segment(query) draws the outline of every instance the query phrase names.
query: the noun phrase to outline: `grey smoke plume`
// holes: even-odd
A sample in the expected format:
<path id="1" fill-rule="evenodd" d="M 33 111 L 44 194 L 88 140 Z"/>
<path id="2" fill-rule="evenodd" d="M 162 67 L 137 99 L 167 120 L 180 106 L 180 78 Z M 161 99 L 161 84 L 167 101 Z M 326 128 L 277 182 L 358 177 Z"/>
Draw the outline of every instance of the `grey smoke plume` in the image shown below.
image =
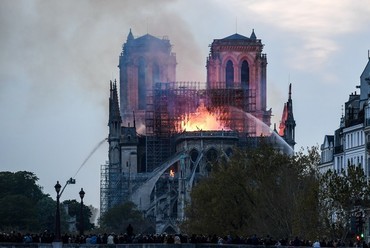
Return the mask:
<path id="1" fill-rule="evenodd" d="M 177 1 L 162 0 L 158 1 L 137 0 L 133 1 L 89 1 L 85 0 L 75 1 L 46 1 L 42 0 L 24 1 L 3 0 L 0 6 L 0 109 L 2 137 L 0 144 L 2 151 L 0 170 L 27 170 L 35 172 L 40 179 L 40 185 L 46 185 L 46 190 L 52 192 L 56 180 L 62 181 L 76 171 L 91 147 L 107 135 L 109 80 L 118 78 L 118 58 L 131 27 L 135 36 L 149 33 L 156 36 L 168 36 L 173 46 L 173 52 L 177 53 L 178 75 L 187 75 L 183 71 L 187 71 L 191 80 L 205 72 L 204 67 L 205 59 L 201 54 L 187 24 L 171 8 Z M 86 164 L 78 177 L 90 177 L 89 183 L 98 191 L 99 183 L 99 164 L 103 164 L 107 156 L 107 147 L 101 146 Z M 77 177 L 77 182 L 82 183 Z"/>

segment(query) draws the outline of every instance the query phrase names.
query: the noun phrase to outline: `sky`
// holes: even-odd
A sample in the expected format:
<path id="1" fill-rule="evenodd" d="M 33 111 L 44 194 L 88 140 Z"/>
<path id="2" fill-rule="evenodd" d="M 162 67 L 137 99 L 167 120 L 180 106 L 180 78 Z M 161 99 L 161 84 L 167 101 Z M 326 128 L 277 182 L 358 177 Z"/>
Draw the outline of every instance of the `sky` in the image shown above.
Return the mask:
<path id="1" fill-rule="evenodd" d="M 262 40 L 267 58 L 267 105 L 273 112 L 272 123 L 279 124 L 284 104 L 288 98 L 289 83 L 292 83 L 292 94 L 294 115 L 296 122 L 296 150 L 321 145 L 325 135 L 332 134 L 338 128 L 343 105 L 350 94 L 355 92 L 362 72 L 368 61 L 370 45 L 370 0 L 308 0 L 304 1 L 288 0 L 132 0 L 103 1 L 71 0 L 62 1 L 50 0 L 1 0 L 0 8 L 0 171 L 32 171 L 39 179 L 38 184 L 43 187 L 43 192 L 55 198 L 54 184 L 58 181 L 64 186 L 69 177 L 76 178 L 76 184 L 67 186 L 60 200 L 75 199 L 79 201 L 78 193 L 82 187 L 86 193 L 84 203 L 98 208 L 100 203 L 100 167 L 108 159 L 108 143 L 103 141 L 108 135 L 108 114 L 109 80 L 119 79 L 118 58 L 130 29 L 135 37 L 149 34 L 159 37 L 167 36 L 173 46 L 172 51 L 177 54 L 177 80 L 205 82 L 206 78 L 206 59 L 213 39 L 220 39 L 236 33 L 249 37 L 253 28 L 258 39 Z"/>

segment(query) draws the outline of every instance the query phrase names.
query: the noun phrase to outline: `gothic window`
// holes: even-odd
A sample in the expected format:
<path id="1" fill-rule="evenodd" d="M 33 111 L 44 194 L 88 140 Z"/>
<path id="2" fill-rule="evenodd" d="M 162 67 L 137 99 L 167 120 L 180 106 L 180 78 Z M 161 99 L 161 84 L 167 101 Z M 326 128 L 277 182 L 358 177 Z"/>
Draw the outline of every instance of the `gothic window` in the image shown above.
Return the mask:
<path id="1" fill-rule="evenodd" d="M 206 158 L 207 162 L 206 169 L 209 173 L 210 172 L 213 164 L 217 161 L 218 157 L 218 154 L 216 149 L 214 148 L 210 148 L 206 153 Z"/>
<path id="2" fill-rule="evenodd" d="M 156 83 L 160 81 L 160 70 L 158 64 L 156 62 L 153 64 L 152 73 L 153 83 Z"/>
<path id="3" fill-rule="evenodd" d="M 139 60 L 138 75 L 138 108 L 142 110 L 144 110 L 146 107 L 146 95 L 145 74 L 145 70 L 146 64 L 144 58 L 140 58 Z"/>
<path id="4" fill-rule="evenodd" d="M 241 80 L 242 88 L 247 89 L 249 88 L 249 66 L 247 61 L 245 59 L 242 63 L 241 70 Z"/>
<path id="5" fill-rule="evenodd" d="M 195 149 L 192 149 L 190 153 L 191 166 L 190 167 L 192 172 L 193 170 L 195 165 L 196 165 L 195 163 L 197 160 L 199 156 L 199 152 Z M 199 172 L 199 166 L 197 166 L 196 171 L 197 172 Z"/>
<path id="6" fill-rule="evenodd" d="M 233 64 L 231 60 L 228 60 L 226 64 L 226 88 L 231 88 L 233 87 L 234 79 L 234 71 Z"/>

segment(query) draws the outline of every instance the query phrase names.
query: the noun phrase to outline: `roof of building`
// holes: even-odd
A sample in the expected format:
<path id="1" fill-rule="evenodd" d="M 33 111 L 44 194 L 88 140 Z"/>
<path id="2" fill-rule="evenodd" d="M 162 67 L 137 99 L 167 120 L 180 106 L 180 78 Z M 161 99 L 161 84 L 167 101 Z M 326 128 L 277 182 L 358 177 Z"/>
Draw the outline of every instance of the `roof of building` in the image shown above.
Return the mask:
<path id="1" fill-rule="evenodd" d="M 220 40 L 249 40 L 251 39 L 247 37 L 239 34 L 237 33 L 234 34 L 229 36 L 222 39 Z"/>
<path id="2" fill-rule="evenodd" d="M 127 38 L 127 42 L 123 46 L 129 48 L 134 49 L 142 49 L 150 51 L 153 50 L 168 51 L 171 49 L 171 45 L 169 40 L 165 38 L 161 39 L 149 34 L 146 34 L 135 39 L 130 28 L 130 31 Z"/>
<path id="3" fill-rule="evenodd" d="M 260 39 L 257 39 L 257 38 L 253 30 L 249 38 L 243 35 L 236 33 L 221 39 L 214 39 L 212 45 L 213 46 L 217 46 L 221 45 L 222 46 L 243 46 L 247 45 L 250 46 L 254 46 L 262 51 L 263 44 L 262 44 Z"/>
<path id="4" fill-rule="evenodd" d="M 334 141 L 334 135 L 326 135 L 326 137 L 329 143 L 335 142 Z"/>
<path id="5" fill-rule="evenodd" d="M 234 34 L 229 36 L 222 39 L 219 39 L 223 41 L 230 40 L 256 40 L 257 38 L 254 32 L 254 29 L 253 29 L 251 34 L 250 37 L 248 37 L 241 35 L 237 33 Z"/>

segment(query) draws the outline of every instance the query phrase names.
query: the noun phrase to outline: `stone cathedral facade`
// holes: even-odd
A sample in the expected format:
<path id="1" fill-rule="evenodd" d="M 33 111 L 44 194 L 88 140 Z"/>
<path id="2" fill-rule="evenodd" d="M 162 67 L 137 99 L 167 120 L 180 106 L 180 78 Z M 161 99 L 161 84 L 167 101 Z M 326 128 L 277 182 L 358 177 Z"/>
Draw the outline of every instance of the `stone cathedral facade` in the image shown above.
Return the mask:
<path id="1" fill-rule="evenodd" d="M 254 29 L 249 37 L 238 34 L 234 34 L 222 39 L 215 39 L 210 46 L 210 52 L 206 62 L 207 82 L 176 82 L 176 56 L 172 51 L 172 45 L 167 37 L 158 38 L 149 34 L 135 38 L 130 30 L 119 57 L 120 82 L 111 82 L 110 87 L 109 112 L 109 161 L 101 168 L 101 213 L 105 212 L 115 205 L 128 201 L 134 202 L 146 218 L 152 221 L 152 229 L 159 233 L 164 232 L 180 232 L 178 225 L 185 218 L 184 207 L 189 202 L 191 189 L 200 180 L 209 175 L 213 164 L 219 160 L 228 158 L 236 147 L 256 147 L 262 139 L 283 152 L 290 154 L 294 151 L 295 139 L 295 124 L 291 94 L 291 84 L 289 88 L 289 95 L 278 130 L 270 129 L 272 110 L 267 108 L 267 56 L 263 52 L 263 42 L 255 36 Z"/>

